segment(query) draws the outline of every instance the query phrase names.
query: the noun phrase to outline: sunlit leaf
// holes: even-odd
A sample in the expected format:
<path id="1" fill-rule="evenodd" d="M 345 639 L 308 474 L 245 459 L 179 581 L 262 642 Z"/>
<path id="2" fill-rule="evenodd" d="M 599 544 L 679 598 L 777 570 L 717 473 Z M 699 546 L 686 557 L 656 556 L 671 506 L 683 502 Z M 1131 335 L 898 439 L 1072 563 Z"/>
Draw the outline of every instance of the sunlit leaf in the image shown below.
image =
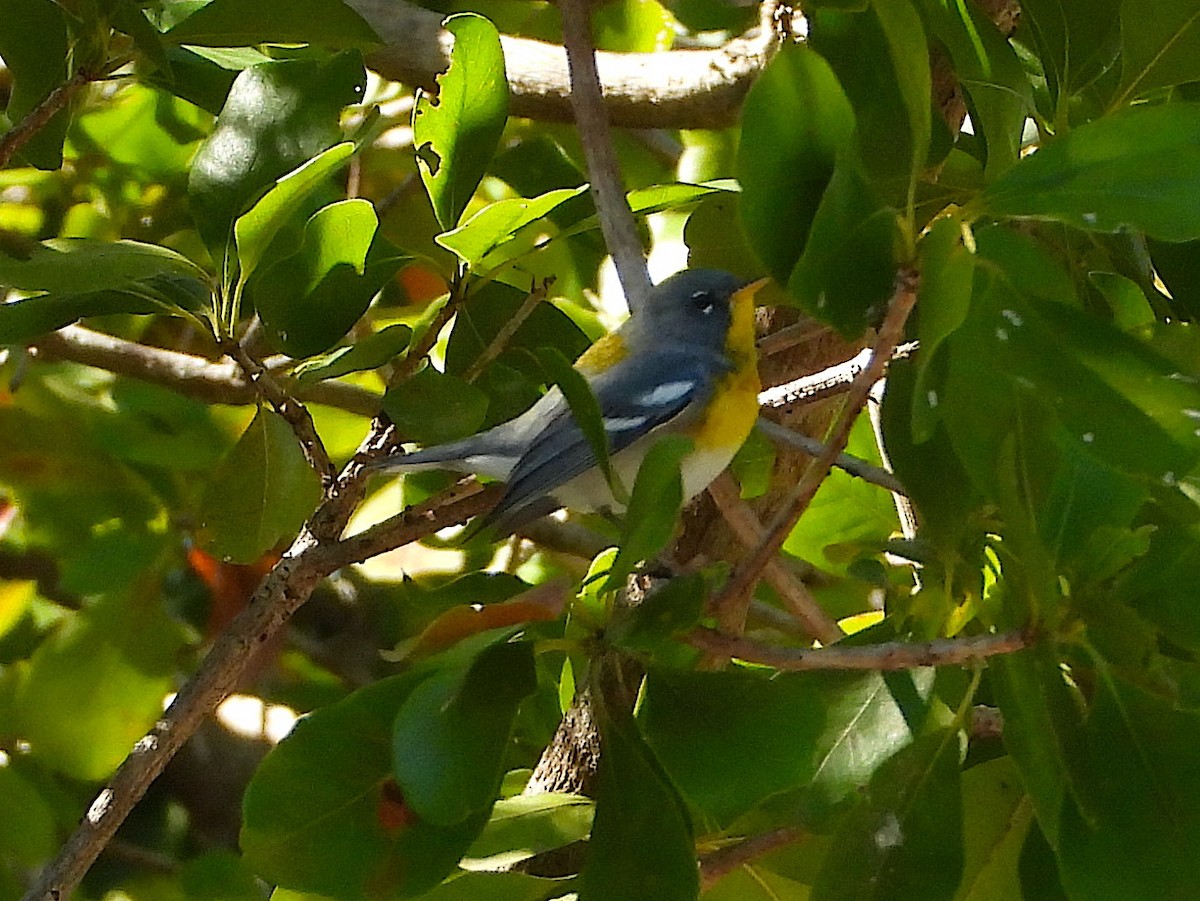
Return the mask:
<path id="1" fill-rule="evenodd" d="M 507 119 L 508 90 L 503 53 L 495 26 L 482 16 L 465 13 L 449 17 L 442 26 L 455 37 L 449 70 L 439 77 L 436 95 L 420 92 L 413 110 L 413 140 L 421 175 L 431 199 L 436 216 L 443 229 L 448 230 L 456 226 L 494 152 Z"/>

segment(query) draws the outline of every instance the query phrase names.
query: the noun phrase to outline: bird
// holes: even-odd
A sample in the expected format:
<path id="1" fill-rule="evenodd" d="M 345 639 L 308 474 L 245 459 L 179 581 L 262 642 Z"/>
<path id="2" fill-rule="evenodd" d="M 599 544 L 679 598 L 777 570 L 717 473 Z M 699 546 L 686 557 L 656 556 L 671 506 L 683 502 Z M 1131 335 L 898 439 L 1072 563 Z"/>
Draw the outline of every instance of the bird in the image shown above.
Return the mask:
<path id="1" fill-rule="evenodd" d="M 693 441 L 680 464 L 684 502 L 703 491 L 728 465 L 754 426 L 758 413 L 759 381 L 754 328 L 754 296 L 768 279 L 746 282 L 725 271 L 687 268 L 652 287 L 643 302 L 618 329 L 597 340 L 574 364 L 599 403 L 611 467 L 621 485 L 630 486 L 646 453 L 662 435 L 684 435 Z M 420 450 L 394 453 L 371 464 L 372 471 L 393 472 L 442 469 L 488 477 L 506 483 L 500 500 L 480 523 L 507 532 L 559 508 L 616 513 L 624 506 L 616 497 L 561 389 L 554 385 L 523 414 L 473 436 Z"/>

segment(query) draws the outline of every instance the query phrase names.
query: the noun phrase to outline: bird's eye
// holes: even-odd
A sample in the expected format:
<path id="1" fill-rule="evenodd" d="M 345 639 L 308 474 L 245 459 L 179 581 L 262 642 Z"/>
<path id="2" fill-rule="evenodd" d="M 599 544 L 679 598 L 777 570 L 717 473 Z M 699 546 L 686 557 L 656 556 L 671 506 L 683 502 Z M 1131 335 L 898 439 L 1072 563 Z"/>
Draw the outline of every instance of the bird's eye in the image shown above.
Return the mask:
<path id="1" fill-rule="evenodd" d="M 690 300 L 694 308 L 702 314 L 708 314 L 712 312 L 715 307 L 715 303 L 713 295 L 707 291 L 697 291 L 690 296 Z"/>

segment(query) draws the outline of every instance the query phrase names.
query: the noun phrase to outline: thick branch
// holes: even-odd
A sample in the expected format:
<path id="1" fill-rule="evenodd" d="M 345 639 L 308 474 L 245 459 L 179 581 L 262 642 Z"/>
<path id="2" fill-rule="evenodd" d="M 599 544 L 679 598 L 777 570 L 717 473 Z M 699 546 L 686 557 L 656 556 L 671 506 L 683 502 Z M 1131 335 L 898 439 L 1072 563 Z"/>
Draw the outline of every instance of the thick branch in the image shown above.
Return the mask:
<path id="1" fill-rule="evenodd" d="M 706 652 L 769 666 L 785 671 L 850 670 L 888 671 L 930 666 L 963 665 L 1001 654 L 1013 653 L 1029 645 L 1032 639 L 1023 632 L 1013 632 L 949 639 L 940 639 L 922 643 L 890 642 L 873 645 L 853 646 L 835 645 L 816 649 L 773 646 L 704 628 L 693 631 L 684 638 L 688 644 Z"/>
<path id="2" fill-rule="evenodd" d="M 30 343 L 43 358 L 76 362 L 166 387 L 181 394 L 204 402 L 240 405 L 258 402 L 258 393 L 234 361 L 214 362 L 202 357 L 136 343 L 77 326 L 69 326 L 40 337 Z M 362 415 L 372 416 L 378 411 L 380 398 L 367 390 L 343 383 L 327 381 L 300 387 L 289 386 L 299 399 L 342 409 Z"/>
<path id="3" fill-rule="evenodd" d="M 598 52 L 597 65 L 610 121 L 616 126 L 636 128 L 718 128 L 734 125 L 747 89 L 778 45 L 771 28 L 759 28 L 714 50 L 690 50 L 643 54 Z M 382 37 L 386 47 L 369 55 L 368 64 L 386 78 L 433 89 L 435 76 L 447 70 L 453 37 L 440 26 L 442 15 L 395 0 L 346 0 Z M 561 46 L 528 39 L 502 36 L 514 115 L 561 122 L 572 121 L 566 55 Z"/>

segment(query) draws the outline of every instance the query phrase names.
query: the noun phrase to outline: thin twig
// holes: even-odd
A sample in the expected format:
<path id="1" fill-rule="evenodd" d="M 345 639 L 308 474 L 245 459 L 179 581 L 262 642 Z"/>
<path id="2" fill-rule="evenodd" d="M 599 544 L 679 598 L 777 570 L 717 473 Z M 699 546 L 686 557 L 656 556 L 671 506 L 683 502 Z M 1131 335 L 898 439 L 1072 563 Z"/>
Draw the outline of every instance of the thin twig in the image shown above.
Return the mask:
<path id="1" fill-rule="evenodd" d="M 596 65 L 590 22 L 590 4 L 585 0 L 560 0 L 559 6 L 571 85 L 571 103 L 586 159 L 590 184 L 606 245 L 612 257 L 630 312 L 636 312 L 651 289 L 644 254 L 633 216 L 627 202 L 609 131 L 609 122 Z"/>
<path id="2" fill-rule="evenodd" d="M 531 315 L 533 311 L 546 297 L 553 280 L 546 280 L 540 285 L 533 288 L 515 313 L 503 323 L 494 338 L 463 374 L 462 379 L 468 382 L 474 382 L 482 372 L 484 368 L 503 352 L 523 322 Z"/>
<path id="3" fill-rule="evenodd" d="M 6 167 L 14 155 L 31 139 L 46 126 L 53 117 L 68 104 L 73 96 L 91 80 L 90 76 L 81 71 L 54 89 L 32 110 L 18 123 L 0 138 L 0 169 Z"/>
<path id="4" fill-rule="evenodd" d="M 931 666 L 951 666 L 976 662 L 992 656 L 1017 652 L 1031 644 L 1032 637 L 1021 631 L 911 643 L 902 641 L 856 646 L 834 645 L 815 649 L 774 646 L 700 627 L 683 637 L 686 642 L 700 650 L 788 671 L 836 670 L 889 671 Z"/>
<path id="5" fill-rule="evenodd" d="M 749 597 L 764 568 L 780 549 L 797 521 L 806 509 L 840 453 L 844 450 L 852 427 L 864 404 L 871 388 L 881 376 L 903 334 L 904 325 L 916 301 L 919 276 L 915 269 L 906 268 L 898 272 L 893 297 L 867 364 L 857 374 L 851 384 L 841 412 L 828 437 L 823 452 L 812 460 L 761 542 L 735 569 L 729 580 L 713 602 L 719 610 L 726 603 L 738 604 L 738 599 Z"/>
<path id="6" fill-rule="evenodd" d="M 170 759 L 238 683 L 255 650 L 271 640 L 282 629 L 319 582 L 340 566 L 345 555 L 339 544 L 324 541 L 319 534 L 344 525 L 360 497 L 351 486 L 339 483 L 342 490 L 330 497 L 259 586 L 249 604 L 225 630 L 154 728 L 138 743 L 91 806 L 83 820 L 22 901 L 60 901 L 65 900 Z M 439 497 L 410 509 L 390 522 L 386 536 L 376 535 L 376 541 L 393 546 L 406 544 L 473 516 L 479 503 L 479 494 L 445 502 Z"/>
<path id="7" fill-rule="evenodd" d="M 282 389 L 269 372 L 236 341 L 224 341 L 221 348 L 239 364 L 249 380 L 261 391 L 262 395 L 274 409 L 291 427 L 309 464 L 321 479 L 322 485 L 327 493 L 333 488 L 337 475 L 337 470 L 329 457 L 311 416 L 307 408 Z"/>
<path id="8" fill-rule="evenodd" d="M 894 474 L 865 460 L 842 452 L 837 456 L 834 465 L 848 473 L 896 494 L 906 495 L 906 491 Z M 765 435 L 777 443 L 785 444 L 812 457 L 818 457 L 827 450 L 825 444 L 809 436 L 798 433 L 770 420 L 760 417 L 757 426 Z"/>
<path id="9" fill-rule="evenodd" d="M 759 396 L 759 407 L 775 408 L 798 404 L 811 403 L 848 391 L 852 383 L 871 358 L 871 349 L 865 349 L 851 359 L 820 371 L 762 391 Z M 898 345 L 892 352 L 891 360 L 906 358 L 920 349 L 917 341 L 911 341 Z"/>
<path id="10" fill-rule="evenodd" d="M 208 403 L 243 405 L 259 402 L 260 394 L 233 360 L 215 362 L 200 356 L 145 345 L 73 325 L 41 336 L 29 343 L 41 358 L 79 363 L 165 387 L 182 395 Z M 331 380 L 287 387 L 298 399 L 341 409 L 364 416 L 373 416 L 379 409 L 381 396 L 357 386 Z"/>
<path id="11" fill-rule="evenodd" d="M 769 560 L 762 574 L 788 609 L 804 626 L 810 635 L 827 644 L 836 641 L 844 635 L 837 623 L 821 607 L 803 582 L 788 571 L 783 561 L 776 557 Z M 763 527 L 751 509 L 741 500 L 736 484 L 726 471 L 709 485 L 708 492 L 736 538 L 747 548 L 753 548 L 763 540 Z M 744 629 L 750 605 L 747 598 L 739 598 L 735 604 L 732 600 L 714 610 L 720 630 L 732 634 L 740 634 Z"/>
<path id="12" fill-rule="evenodd" d="M 797 827 L 785 827 L 757 835 L 751 836 L 702 856 L 699 861 L 702 891 L 706 891 L 731 872 L 782 847 L 799 841 L 805 837 L 806 831 Z"/>

